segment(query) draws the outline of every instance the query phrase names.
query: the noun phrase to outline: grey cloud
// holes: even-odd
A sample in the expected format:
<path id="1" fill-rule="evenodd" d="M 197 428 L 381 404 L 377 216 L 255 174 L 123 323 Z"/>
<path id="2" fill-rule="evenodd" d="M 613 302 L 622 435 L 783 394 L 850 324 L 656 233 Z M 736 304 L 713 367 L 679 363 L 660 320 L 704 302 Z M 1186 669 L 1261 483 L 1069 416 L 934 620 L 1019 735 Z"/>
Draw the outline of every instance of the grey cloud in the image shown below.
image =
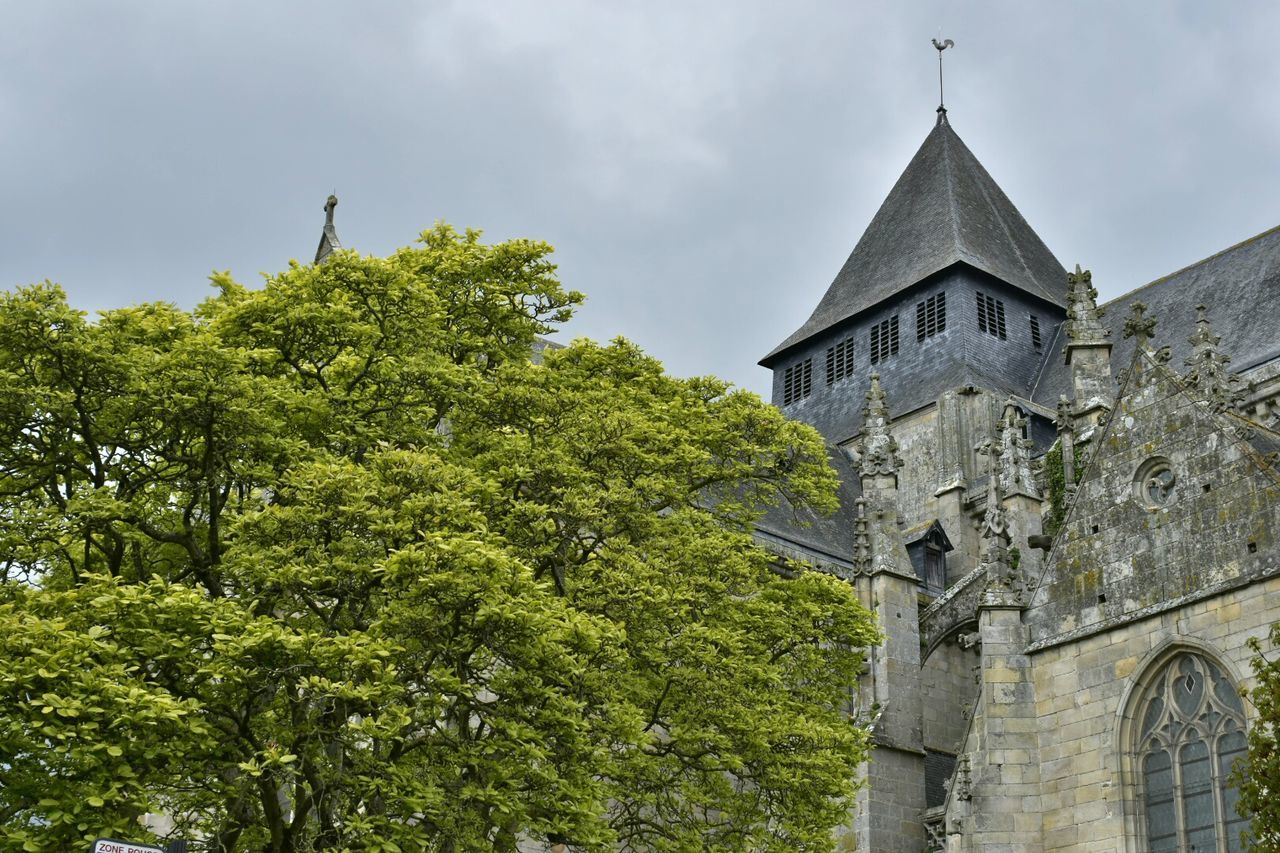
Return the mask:
<path id="1" fill-rule="evenodd" d="M 0 37 L 0 285 L 54 278 L 87 310 L 154 298 L 192 305 L 206 294 L 209 270 L 229 268 L 245 282 L 314 251 L 327 192 L 339 193 L 338 228 L 345 245 L 384 254 L 439 218 L 484 228 L 491 239 L 530 235 L 555 243 L 563 278 L 590 300 L 564 334 L 633 338 L 679 374 L 714 373 L 763 393 L 768 377 L 754 362 L 803 322 L 933 121 L 936 92 L 935 34 L 957 41 L 947 56 L 947 99 L 953 125 L 1065 265 L 1090 265 L 1105 296 L 1117 294 L 1276 224 L 1280 123 L 1273 96 L 1280 63 L 1270 41 L 1280 22 L 1273 3 L 1070 4 L 700 3 L 581 3 L 46 3 L 15 6 Z"/>

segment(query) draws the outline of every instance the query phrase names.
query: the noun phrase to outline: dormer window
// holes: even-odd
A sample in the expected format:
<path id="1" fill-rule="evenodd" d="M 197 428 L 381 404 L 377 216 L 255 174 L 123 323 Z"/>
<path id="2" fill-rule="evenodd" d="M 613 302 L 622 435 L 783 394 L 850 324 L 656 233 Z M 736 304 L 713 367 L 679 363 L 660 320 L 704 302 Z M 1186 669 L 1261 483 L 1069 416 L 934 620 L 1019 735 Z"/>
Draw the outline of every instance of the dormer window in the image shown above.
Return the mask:
<path id="1" fill-rule="evenodd" d="M 935 519 L 915 526 L 904 531 L 904 538 L 908 553 L 918 576 L 920 585 L 926 593 L 937 596 L 945 591 L 947 585 L 946 568 L 946 553 L 954 549 L 940 523 Z"/>
<path id="2" fill-rule="evenodd" d="M 946 573 L 945 552 L 940 545 L 927 541 L 924 546 L 924 565 L 925 569 L 924 578 L 925 585 L 927 589 L 942 590 L 946 588 Z"/>

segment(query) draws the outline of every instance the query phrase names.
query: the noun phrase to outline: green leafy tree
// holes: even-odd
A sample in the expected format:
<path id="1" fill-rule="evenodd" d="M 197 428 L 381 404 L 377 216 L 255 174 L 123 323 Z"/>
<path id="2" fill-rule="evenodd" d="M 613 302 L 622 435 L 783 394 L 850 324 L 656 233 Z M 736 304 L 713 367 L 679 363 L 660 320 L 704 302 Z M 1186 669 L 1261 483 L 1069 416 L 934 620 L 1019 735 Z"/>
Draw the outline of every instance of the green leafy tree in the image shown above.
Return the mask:
<path id="1" fill-rule="evenodd" d="M 750 395 L 713 379 L 675 379 L 625 340 L 604 346 L 582 341 L 531 360 L 536 339 L 566 319 L 582 297 L 559 286 L 545 244 L 518 240 L 490 246 L 441 224 L 387 259 L 339 252 L 321 266 L 294 266 L 252 291 L 218 274 L 218 294 L 191 313 L 160 303 L 103 312 L 93 323 L 49 283 L 0 295 L 0 835 L 8 849 L 72 850 L 99 835 L 198 838 L 215 851 L 514 850 L 518 842 L 565 843 L 576 849 L 825 850 L 850 804 L 867 734 L 847 713 L 848 695 L 876 629 L 843 581 L 797 566 L 780 566 L 752 542 L 751 525 L 763 507 L 781 498 L 830 510 L 835 489 L 820 437 Z"/>
<path id="2" fill-rule="evenodd" d="M 1256 712 L 1249 731 L 1247 764 L 1234 774 L 1233 783 L 1239 785 L 1240 797 L 1238 808 L 1241 815 L 1251 817 L 1251 843 L 1261 850 L 1280 849 L 1280 806 L 1275 793 L 1280 790 L 1280 747 L 1277 743 L 1277 734 L 1280 730 L 1280 659 L 1266 657 L 1257 639 L 1250 641 L 1254 654 L 1252 666 L 1257 682 L 1249 695 Z M 1269 639 L 1272 649 L 1280 647 L 1280 622 L 1271 626 Z"/>

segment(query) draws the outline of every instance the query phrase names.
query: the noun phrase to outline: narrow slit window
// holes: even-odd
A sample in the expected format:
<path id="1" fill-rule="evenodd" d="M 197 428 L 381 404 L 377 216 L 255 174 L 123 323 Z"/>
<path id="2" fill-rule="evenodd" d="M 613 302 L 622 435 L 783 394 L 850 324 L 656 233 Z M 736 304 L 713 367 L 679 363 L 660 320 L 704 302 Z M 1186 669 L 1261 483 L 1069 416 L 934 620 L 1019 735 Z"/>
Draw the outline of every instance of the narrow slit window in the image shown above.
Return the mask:
<path id="1" fill-rule="evenodd" d="M 853 374 L 854 370 L 854 342 L 852 338 L 847 338 L 828 348 L 826 352 L 826 384 L 831 385 L 837 381 Z"/>
<path id="2" fill-rule="evenodd" d="M 1039 319 L 1034 315 L 1030 315 L 1030 326 L 1031 338 L 1033 346 L 1036 351 L 1041 351 L 1042 347 L 1042 340 Z"/>
<path id="3" fill-rule="evenodd" d="M 922 341 L 927 337 L 931 337 L 945 330 L 946 324 L 946 316 L 945 293 L 938 293 L 917 304 L 916 315 L 916 322 L 917 340 Z"/>
<path id="4" fill-rule="evenodd" d="M 871 327 L 869 337 L 870 363 L 877 364 L 898 353 L 900 345 L 898 314 Z"/>
<path id="5" fill-rule="evenodd" d="M 809 396 L 812 389 L 812 359 L 805 360 L 785 369 L 784 374 L 783 402 L 785 406 Z"/>
<path id="6" fill-rule="evenodd" d="M 1007 334 L 1004 305 L 1002 301 L 979 292 L 977 295 L 978 322 L 980 331 L 997 337 L 1002 340 L 1007 339 Z"/>

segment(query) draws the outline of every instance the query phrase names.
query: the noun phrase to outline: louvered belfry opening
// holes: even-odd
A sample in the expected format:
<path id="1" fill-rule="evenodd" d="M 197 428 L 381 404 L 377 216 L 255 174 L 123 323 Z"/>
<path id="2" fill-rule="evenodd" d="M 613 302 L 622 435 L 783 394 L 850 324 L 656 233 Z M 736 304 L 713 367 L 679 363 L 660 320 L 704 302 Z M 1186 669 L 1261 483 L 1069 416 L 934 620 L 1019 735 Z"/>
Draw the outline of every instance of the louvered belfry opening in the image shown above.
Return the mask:
<path id="1" fill-rule="evenodd" d="M 853 375 L 854 371 L 854 342 L 852 338 L 847 338 L 826 349 L 826 384 L 831 385 L 843 378 Z"/>
<path id="2" fill-rule="evenodd" d="M 787 368 L 784 374 L 784 406 L 809 396 L 812 390 L 812 359 L 808 358 L 803 361 Z"/>
<path id="3" fill-rule="evenodd" d="M 981 292 L 976 294 L 979 330 L 997 337 L 1003 340 L 1007 339 L 1004 302 Z"/>
<path id="4" fill-rule="evenodd" d="M 870 361 L 873 365 L 898 354 L 900 348 L 899 327 L 899 319 L 897 314 L 871 327 L 869 335 Z"/>
<path id="5" fill-rule="evenodd" d="M 917 304 L 916 313 L 916 322 L 917 340 L 922 341 L 927 337 L 931 337 L 946 329 L 946 313 L 945 292 L 936 294 Z"/>

